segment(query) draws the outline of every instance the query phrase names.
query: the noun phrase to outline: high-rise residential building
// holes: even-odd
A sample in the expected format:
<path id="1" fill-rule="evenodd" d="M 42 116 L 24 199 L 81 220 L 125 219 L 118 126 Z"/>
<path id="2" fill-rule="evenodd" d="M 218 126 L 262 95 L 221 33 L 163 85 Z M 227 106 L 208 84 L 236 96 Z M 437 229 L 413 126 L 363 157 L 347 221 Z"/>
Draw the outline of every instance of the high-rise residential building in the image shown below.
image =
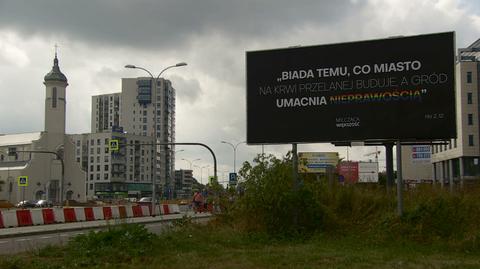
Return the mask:
<path id="1" fill-rule="evenodd" d="M 156 80 L 144 77 L 138 78 L 123 78 L 121 93 L 108 94 L 95 96 L 92 97 L 92 132 L 118 131 L 120 129 L 129 134 L 146 137 L 150 139 L 149 143 L 153 143 L 155 135 L 157 138 L 157 143 L 175 143 L 175 90 L 171 85 L 170 81 L 160 78 Z M 174 183 L 174 167 L 175 149 L 174 145 L 159 145 L 157 148 L 157 185 L 162 188 L 159 192 L 165 196 L 171 197 L 173 193 Z"/>
<path id="2" fill-rule="evenodd" d="M 480 134 L 479 130 L 480 122 L 479 118 L 480 114 L 480 86 L 480 39 L 468 47 L 459 49 L 456 64 L 456 112 L 457 138 L 446 142 L 449 143 L 442 145 L 436 145 L 432 147 L 433 179 L 441 184 L 448 183 L 452 185 L 456 182 L 463 184 L 465 180 L 479 179 L 480 173 Z"/>
<path id="3" fill-rule="evenodd" d="M 150 78 L 140 77 L 138 78 L 122 78 L 122 90 L 121 125 L 127 133 L 152 137 L 157 137 L 157 143 L 175 143 L 175 90 L 171 85 L 171 81 L 160 78 L 155 81 Z M 157 181 L 163 188 L 163 195 L 171 197 L 173 190 L 175 147 L 172 145 L 162 145 L 157 147 Z"/>
<path id="4" fill-rule="evenodd" d="M 92 96 L 92 103 L 91 126 L 91 131 L 94 133 L 109 131 L 116 127 L 120 126 L 121 97 L 121 93 L 113 93 L 111 94 L 106 94 L 102 95 Z"/>

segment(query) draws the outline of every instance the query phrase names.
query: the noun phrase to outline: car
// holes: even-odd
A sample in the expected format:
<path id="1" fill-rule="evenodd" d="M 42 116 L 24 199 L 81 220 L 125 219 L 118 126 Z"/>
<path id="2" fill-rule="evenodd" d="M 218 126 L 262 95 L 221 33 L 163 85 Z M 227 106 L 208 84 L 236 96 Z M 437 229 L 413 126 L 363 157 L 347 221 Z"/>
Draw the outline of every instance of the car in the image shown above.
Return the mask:
<path id="1" fill-rule="evenodd" d="M 25 201 L 21 201 L 15 205 L 17 206 L 15 207 L 22 208 L 32 208 L 36 207 L 36 206 L 37 201 L 35 200 L 23 200 Z"/>
<path id="2" fill-rule="evenodd" d="M 150 202 L 151 204 L 152 200 L 152 197 L 143 197 L 137 202 L 145 202 L 143 203 Z"/>
<path id="3" fill-rule="evenodd" d="M 51 207 L 53 206 L 53 202 L 48 200 L 38 200 L 36 204 L 36 207 Z"/>

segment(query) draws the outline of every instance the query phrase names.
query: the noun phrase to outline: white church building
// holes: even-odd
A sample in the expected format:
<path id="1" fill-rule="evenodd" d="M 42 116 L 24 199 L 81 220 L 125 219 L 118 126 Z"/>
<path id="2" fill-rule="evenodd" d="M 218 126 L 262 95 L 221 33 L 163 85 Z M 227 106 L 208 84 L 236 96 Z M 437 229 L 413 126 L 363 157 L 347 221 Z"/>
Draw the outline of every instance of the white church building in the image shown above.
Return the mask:
<path id="1" fill-rule="evenodd" d="M 68 84 L 67 78 L 60 70 L 56 53 L 52 70 L 44 76 L 45 93 L 45 120 L 44 131 L 40 132 L 16 134 L 0 134 L 0 200 L 7 200 L 14 203 L 24 200 L 31 200 L 46 199 L 58 203 L 65 200 L 86 201 L 85 173 L 76 160 L 74 143 L 65 132 L 66 110 L 66 88 Z M 7 154 L 15 151 L 17 154 Z"/>

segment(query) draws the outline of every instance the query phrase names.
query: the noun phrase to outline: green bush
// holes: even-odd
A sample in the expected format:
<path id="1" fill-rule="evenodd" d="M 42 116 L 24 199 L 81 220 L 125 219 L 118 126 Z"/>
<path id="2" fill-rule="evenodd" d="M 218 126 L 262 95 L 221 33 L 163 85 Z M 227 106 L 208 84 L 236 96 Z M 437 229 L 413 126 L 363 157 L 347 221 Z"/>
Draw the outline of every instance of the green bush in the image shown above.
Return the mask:
<path id="1" fill-rule="evenodd" d="M 114 226 L 105 231 L 93 232 L 73 238 L 68 244 L 65 251 L 66 255 L 65 260 L 73 267 L 81 267 L 106 264 L 130 262 L 134 259 L 141 258 L 146 258 L 148 254 L 152 251 L 155 240 L 157 236 L 149 232 L 143 225 L 135 224 L 124 224 L 122 225 Z"/>
<path id="2" fill-rule="evenodd" d="M 282 236 L 307 233 L 311 233 L 323 227 L 328 221 L 329 215 L 317 196 L 323 191 L 306 181 L 298 187 L 294 187 L 293 176 L 291 165 L 291 161 L 288 157 L 282 160 L 278 159 L 273 156 L 260 156 L 255 159 L 256 166 L 252 166 L 246 162 L 239 173 L 244 180 L 244 193 L 237 201 L 232 209 L 233 219 L 236 227 L 242 230 L 249 231 L 265 232 L 272 235 Z"/>

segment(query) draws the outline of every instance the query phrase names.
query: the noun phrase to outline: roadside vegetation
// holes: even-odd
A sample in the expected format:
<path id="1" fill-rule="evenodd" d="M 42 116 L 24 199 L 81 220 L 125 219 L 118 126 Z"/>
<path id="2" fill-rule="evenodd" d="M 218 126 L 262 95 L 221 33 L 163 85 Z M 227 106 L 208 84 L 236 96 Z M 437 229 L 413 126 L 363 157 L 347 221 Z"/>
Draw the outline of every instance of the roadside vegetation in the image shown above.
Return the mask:
<path id="1" fill-rule="evenodd" d="M 431 186 L 422 186 L 404 193 L 405 213 L 401 218 L 396 215 L 395 193 L 386 193 L 383 185 L 339 185 L 326 183 L 313 177 L 303 177 L 300 186 L 294 188 L 290 158 L 278 159 L 272 156 L 259 156 L 253 164 L 245 163 L 240 172 L 243 181 L 240 192 L 232 191 L 221 191 L 220 186 L 214 186 L 219 194 L 215 201 L 222 209 L 222 213 L 207 225 L 200 226 L 193 224 L 191 219 L 185 218 L 176 222 L 172 229 L 160 235 L 150 234 L 142 225 L 112 226 L 108 231 L 75 237 L 64 247 L 50 247 L 24 254 L 0 257 L 0 268 L 214 268 L 480 268 L 480 193 L 476 191 L 457 191 L 453 193 Z"/>

